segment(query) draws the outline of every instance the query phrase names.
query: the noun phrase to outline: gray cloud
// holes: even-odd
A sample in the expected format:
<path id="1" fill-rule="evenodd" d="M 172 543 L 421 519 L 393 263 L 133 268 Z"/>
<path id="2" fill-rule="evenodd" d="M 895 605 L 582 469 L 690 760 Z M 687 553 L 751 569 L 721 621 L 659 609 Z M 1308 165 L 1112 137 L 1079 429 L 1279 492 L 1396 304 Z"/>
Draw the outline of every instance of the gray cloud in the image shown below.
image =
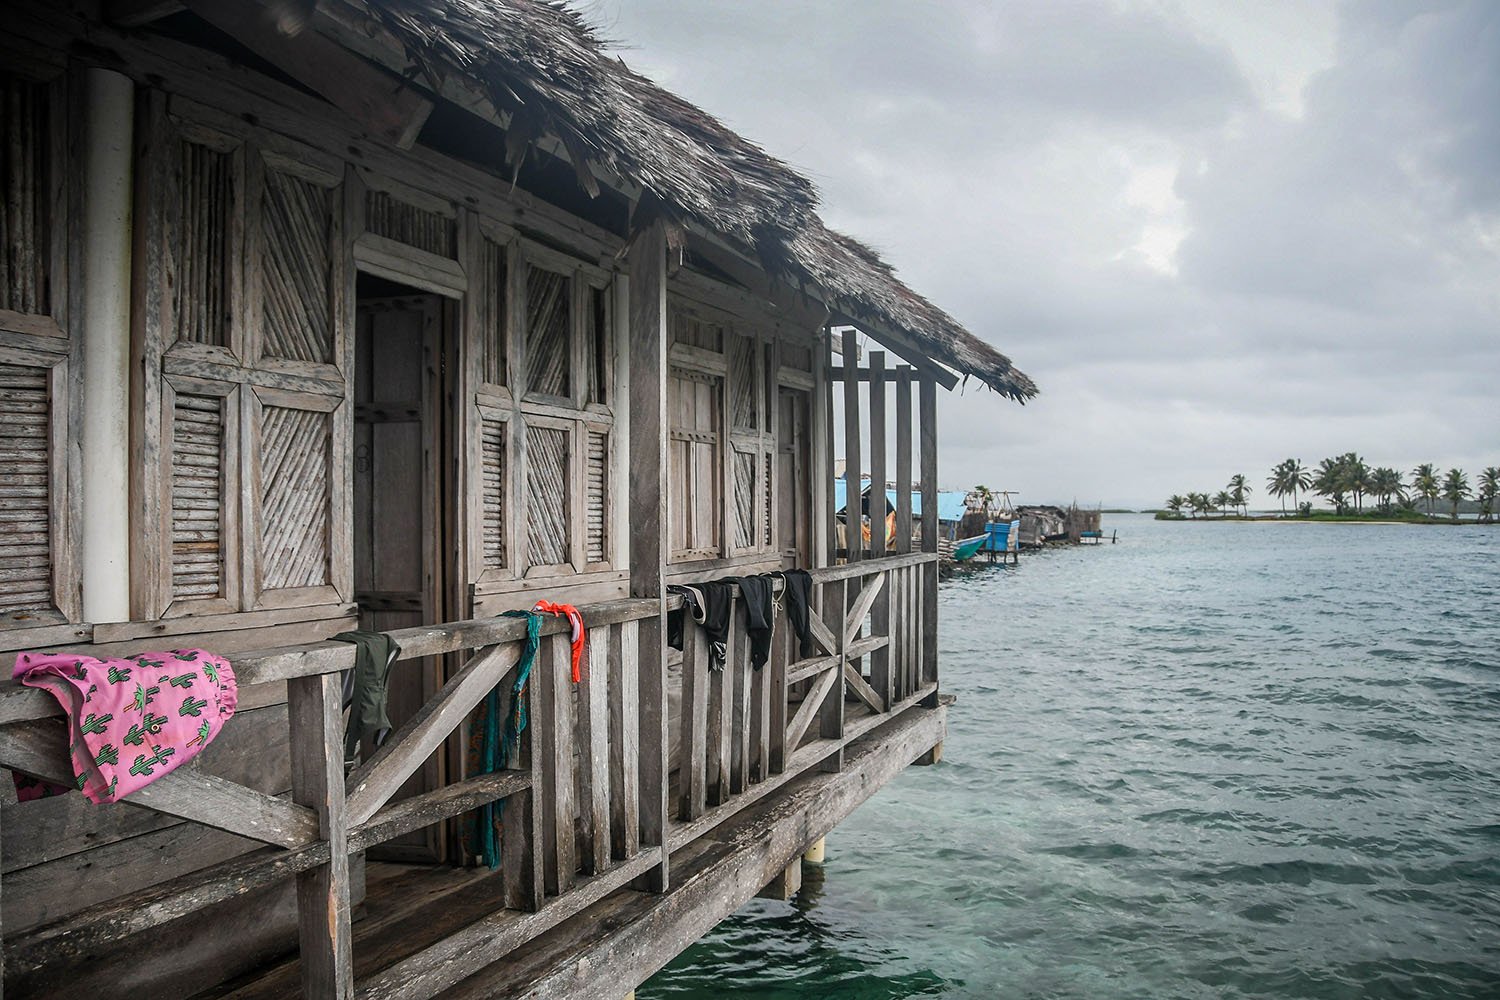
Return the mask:
<path id="1" fill-rule="evenodd" d="M 685 7 L 667 0 L 601 0 L 592 12 L 629 61 L 807 172 L 822 188 L 829 220 L 879 246 L 910 282 L 1010 355 L 1042 385 L 1043 397 L 1023 409 L 972 390 L 943 400 L 945 480 L 1001 482 L 1031 497 L 1153 504 L 1170 492 L 1215 486 L 1241 470 L 1260 483 L 1270 465 L 1292 453 L 1308 461 L 1353 448 L 1379 464 L 1500 465 L 1496 379 L 1500 374 L 1500 4 L 1359 2 L 1338 7 L 1336 37 L 1303 89 L 1297 118 L 1246 81 L 1296 83 L 1269 45 L 1298 10 L 1278 10 L 1274 30 L 1248 30 L 1244 11 L 1178 10 L 1171 1 L 1038 3 L 734 0 Z"/>

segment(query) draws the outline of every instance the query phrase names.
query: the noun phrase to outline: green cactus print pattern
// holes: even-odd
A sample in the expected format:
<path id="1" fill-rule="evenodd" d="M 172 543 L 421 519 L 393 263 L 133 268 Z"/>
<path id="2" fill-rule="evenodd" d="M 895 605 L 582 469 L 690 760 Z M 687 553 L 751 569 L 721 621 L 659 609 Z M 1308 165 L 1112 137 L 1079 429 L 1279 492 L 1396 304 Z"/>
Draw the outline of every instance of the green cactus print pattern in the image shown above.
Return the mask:
<path id="1" fill-rule="evenodd" d="M 24 653 L 17 655 L 17 680 L 53 693 L 70 719 L 68 749 L 75 778 L 64 787 L 17 773 L 17 795 L 24 800 L 80 789 L 92 802 L 117 801 L 190 760 L 207 745 L 235 711 L 237 695 L 234 673 L 224 660 L 200 649 L 142 653 L 119 659 L 64 653 Z"/>
<path id="2" fill-rule="evenodd" d="M 152 745 L 152 755 L 138 755 L 129 770 L 130 775 L 152 776 L 156 767 L 166 763 L 168 759 L 175 755 L 176 750 L 170 747 L 164 748 L 158 745 Z"/>

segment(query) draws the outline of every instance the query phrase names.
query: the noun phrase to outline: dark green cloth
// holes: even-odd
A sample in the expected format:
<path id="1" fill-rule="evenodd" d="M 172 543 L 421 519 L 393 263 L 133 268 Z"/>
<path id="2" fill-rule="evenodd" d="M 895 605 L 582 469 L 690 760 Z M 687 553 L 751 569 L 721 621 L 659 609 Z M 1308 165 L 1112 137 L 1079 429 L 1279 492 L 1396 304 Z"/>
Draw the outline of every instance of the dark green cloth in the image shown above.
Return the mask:
<path id="1" fill-rule="evenodd" d="M 336 641 L 348 642 L 356 646 L 356 657 L 352 680 L 352 689 L 346 697 L 350 712 L 346 727 L 345 748 L 346 761 L 353 760 L 362 739 L 374 737 L 391 729 L 391 723 L 387 713 L 388 679 L 391 665 L 400 652 L 400 645 L 384 633 L 364 630 L 342 632 L 332 637 Z"/>

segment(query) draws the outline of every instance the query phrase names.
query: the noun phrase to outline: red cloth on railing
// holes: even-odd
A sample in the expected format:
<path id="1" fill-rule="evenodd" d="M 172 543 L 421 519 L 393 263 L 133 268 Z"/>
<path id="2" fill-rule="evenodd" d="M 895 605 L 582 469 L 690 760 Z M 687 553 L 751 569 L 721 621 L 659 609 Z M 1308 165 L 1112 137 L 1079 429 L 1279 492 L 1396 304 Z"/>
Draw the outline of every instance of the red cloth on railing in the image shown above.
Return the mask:
<path id="1" fill-rule="evenodd" d="M 571 626 L 571 651 L 572 679 L 575 684 L 581 682 L 581 663 L 585 642 L 585 629 L 581 613 L 575 606 L 540 599 L 533 607 L 533 611 L 567 617 Z"/>

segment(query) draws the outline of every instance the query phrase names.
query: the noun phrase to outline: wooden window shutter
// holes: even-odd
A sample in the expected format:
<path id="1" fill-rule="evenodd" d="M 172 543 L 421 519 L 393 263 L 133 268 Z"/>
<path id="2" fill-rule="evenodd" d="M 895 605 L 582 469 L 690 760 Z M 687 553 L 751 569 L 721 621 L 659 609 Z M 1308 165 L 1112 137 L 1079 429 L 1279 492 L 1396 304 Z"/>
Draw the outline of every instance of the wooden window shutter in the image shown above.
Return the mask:
<path id="1" fill-rule="evenodd" d="M 50 154 L 52 127 L 48 85 L 25 80 L 9 74 L 0 74 L 0 134 L 6 137 L 0 148 L 0 309 L 31 315 L 51 314 L 51 237 L 55 224 L 49 213 L 53 182 Z"/>
<path id="2" fill-rule="evenodd" d="M 331 363 L 334 359 L 335 322 L 331 305 L 332 266 L 331 237 L 335 191 L 312 181 L 267 167 L 264 173 L 260 219 L 262 251 L 260 256 L 262 353 L 267 357 L 318 364 Z"/>
<path id="3" fill-rule="evenodd" d="M 0 612 L 7 624 L 57 620 L 55 576 L 59 563 L 57 514 L 62 508 L 60 465 L 63 444 L 58 425 L 63 422 L 63 409 L 54 405 L 61 383 L 61 359 L 31 362 L 8 350 L 0 358 L 0 460 L 6 472 L 0 483 Z"/>
<path id="4" fill-rule="evenodd" d="M 498 569 L 506 566 L 505 504 L 507 476 L 506 445 L 507 421 L 486 418 L 481 421 L 482 552 L 484 569 Z"/>
<path id="5" fill-rule="evenodd" d="M 179 142 L 174 212 L 167 264 L 170 270 L 172 316 L 166 339 L 168 345 L 176 341 L 223 347 L 231 345 L 232 300 L 237 284 L 237 260 L 242 244 L 234 238 L 238 176 L 237 153 L 184 139 Z"/>
<path id="6" fill-rule="evenodd" d="M 330 514 L 332 414 L 288 405 L 275 405 L 269 399 L 263 407 L 260 431 L 260 538 L 259 571 L 263 591 L 320 587 L 331 583 L 330 550 Z"/>
<path id="7" fill-rule="evenodd" d="M 526 353 L 526 390 L 528 394 L 568 398 L 571 394 L 571 378 L 573 333 L 572 322 L 572 279 L 567 276 L 528 265 L 526 273 L 525 349 Z"/>
<path id="8" fill-rule="evenodd" d="M 527 563 L 534 566 L 553 566 L 569 563 L 571 551 L 571 471 L 572 431 L 569 427 L 538 425 L 535 417 L 526 429 L 526 483 Z"/>
<path id="9" fill-rule="evenodd" d="M 221 604 L 211 610 L 231 610 L 238 607 L 237 557 L 232 544 L 238 537 L 238 512 L 234 470 L 238 459 L 234 430 L 237 386 L 168 378 L 164 387 L 164 410 L 167 423 L 170 502 L 170 576 L 167 603 L 213 601 Z M 190 610 L 200 613 L 205 608 L 195 607 Z"/>
<path id="10" fill-rule="evenodd" d="M 609 502 L 609 436 L 607 432 L 590 429 L 586 433 L 587 438 L 585 476 L 586 561 L 589 565 L 610 562 L 608 530 Z"/>

